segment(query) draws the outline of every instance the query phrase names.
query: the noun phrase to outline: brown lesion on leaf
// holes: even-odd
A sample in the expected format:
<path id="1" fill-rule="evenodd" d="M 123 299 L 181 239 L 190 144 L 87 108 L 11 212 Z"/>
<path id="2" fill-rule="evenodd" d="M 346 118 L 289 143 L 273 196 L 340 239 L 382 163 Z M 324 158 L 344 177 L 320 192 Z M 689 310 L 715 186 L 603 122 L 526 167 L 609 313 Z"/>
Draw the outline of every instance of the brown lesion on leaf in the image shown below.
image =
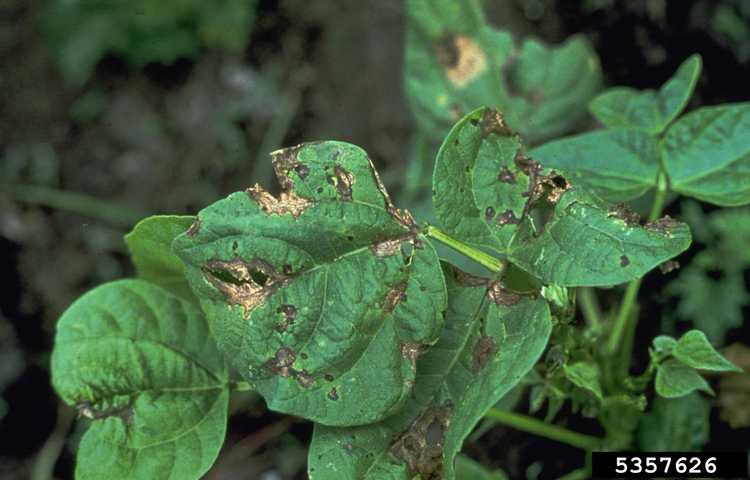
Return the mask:
<path id="1" fill-rule="evenodd" d="M 662 274 L 667 274 L 671 272 L 680 268 L 680 265 L 678 261 L 670 260 L 659 265 L 659 268 Z"/>
<path id="2" fill-rule="evenodd" d="M 473 39 L 463 35 L 454 35 L 445 38 L 434 45 L 434 50 L 438 61 L 445 70 L 446 77 L 456 88 L 462 88 L 482 73 L 487 70 L 488 66 L 487 56 L 478 43 Z"/>
<path id="3" fill-rule="evenodd" d="M 275 197 L 258 184 L 246 190 L 253 200 L 257 202 L 260 207 L 266 214 L 275 215 L 291 214 L 296 220 L 308 207 L 312 206 L 312 202 L 304 198 L 297 196 L 294 191 L 282 191 L 278 198 Z"/>
<path id="4" fill-rule="evenodd" d="M 283 318 L 276 326 L 276 330 L 280 333 L 285 332 L 294 322 L 297 314 L 297 310 L 294 305 L 284 304 L 277 309 L 277 313 L 281 314 Z"/>
<path id="5" fill-rule="evenodd" d="M 290 176 L 290 172 L 294 170 L 303 180 L 309 173 L 309 167 L 299 162 L 298 157 L 299 152 L 308 144 L 300 144 L 295 146 L 281 149 L 271 152 L 273 169 L 281 186 L 284 190 L 291 190 L 293 186 L 293 182 Z"/>
<path id="6" fill-rule="evenodd" d="M 195 221 L 193 222 L 186 232 L 186 235 L 192 237 L 198 234 L 199 233 L 202 226 L 202 222 L 199 217 L 196 217 Z"/>
<path id="7" fill-rule="evenodd" d="M 447 406 L 427 408 L 392 445 L 390 450 L 393 455 L 406 463 L 412 476 L 419 474 L 423 480 L 437 480 L 443 477 L 443 452 L 446 432 L 450 426 L 451 414 L 451 409 Z"/>
<path id="8" fill-rule="evenodd" d="M 502 226 L 500 227 L 510 224 L 519 224 L 520 220 L 515 214 L 512 210 L 508 209 L 497 217 L 496 221 L 497 225 Z"/>
<path id="9" fill-rule="evenodd" d="M 295 370 L 293 366 L 297 358 L 295 352 L 290 348 L 285 346 L 279 348 L 273 358 L 269 359 L 265 364 L 265 368 L 271 373 L 279 376 L 283 378 L 293 378 L 304 388 L 309 388 L 313 386 L 314 382 L 314 377 L 304 370 Z"/>
<path id="10" fill-rule="evenodd" d="M 482 335 L 477 341 L 474 346 L 472 354 L 472 370 L 476 373 L 480 372 L 492 359 L 498 351 L 497 343 L 494 337 L 485 335 Z"/>
<path id="11" fill-rule="evenodd" d="M 327 396 L 330 400 L 335 401 L 337 401 L 339 398 L 338 393 L 336 388 L 334 387 L 328 392 Z"/>
<path id="12" fill-rule="evenodd" d="M 338 194 L 342 201 L 351 201 L 353 196 L 352 186 L 355 182 L 355 178 L 353 174 L 342 167 L 338 165 L 334 165 L 334 176 L 332 180 L 336 188 Z"/>
<path id="13" fill-rule="evenodd" d="M 389 214 L 393 219 L 404 227 L 408 229 L 413 232 L 417 230 L 418 228 L 417 224 L 410 211 L 406 209 L 399 209 L 389 204 L 386 209 Z"/>
<path id="14" fill-rule="evenodd" d="M 453 275 L 457 282 L 464 286 L 473 287 L 483 286 L 487 286 L 490 281 L 486 278 L 481 277 L 470 274 L 454 266 L 452 266 Z"/>
<path id="15" fill-rule="evenodd" d="M 370 248 L 376 256 L 380 258 L 395 255 L 401 251 L 401 245 L 404 239 L 399 238 L 373 243 Z"/>
<path id="16" fill-rule="evenodd" d="M 506 166 L 502 166 L 498 175 L 498 180 L 501 182 L 511 184 L 516 184 L 516 177 L 514 173 Z"/>
<path id="17" fill-rule="evenodd" d="M 223 294 L 228 305 L 239 305 L 243 307 L 243 314 L 246 319 L 252 310 L 264 302 L 286 278 L 277 272 L 272 265 L 262 259 L 254 258 L 249 263 L 238 257 L 230 261 L 218 260 L 213 260 L 206 263 L 203 268 L 204 278 Z"/>
<path id="18" fill-rule="evenodd" d="M 671 234 L 672 230 L 679 226 L 679 222 L 668 215 L 666 215 L 663 217 L 646 223 L 644 226 L 646 229 L 666 235 Z"/>
<path id="19" fill-rule="evenodd" d="M 623 267 L 627 267 L 629 264 L 630 266 L 630 258 L 625 255 L 621 255 L 620 260 L 620 266 Z"/>
<path id="20" fill-rule="evenodd" d="M 119 417 L 124 423 L 129 424 L 132 422 L 134 415 L 134 408 L 130 405 L 126 405 L 118 407 L 113 407 L 101 409 L 96 409 L 90 401 L 83 401 L 76 403 L 75 408 L 77 411 L 79 416 L 92 420 L 97 420 L 112 417 Z"/>
<path id="21" fill-rule="evenodd" d="M 385 297 L 383 305 L 383 310 L 388 313 L 393 312 L 398 304 L 402 302 L 406 301 L 407 297 L 406 292 L 407 284 L 404 282 L 399 282 L 389 289 Z"/>
<path id="22" fill-rule="evenodd" d="M 608 217 L 614 217 L 620 219 L 629 227 L 635 227 L 639 226 L 641 220 L 640 215 L 633 211 L 625 204 L 620 203 L 613 206 L 608 209 Z"/>
<path id="23" fill-rule="evenodd" d="M 485 138 L 492 134 L 503 136 L 508 136 L 513 135 L 514 132 L 508 126 L 502 113 L 496 109 L 490 108 L 485 109 L 480 123 L 481 129 L 481 136 Z"/>
<path id="24" fill-rule="evenodd" d="M 419 356 L 422 352 L 422 345 L 418 343 L 414 342 L 402 342 L 400 346 L 401 356 L 405 359 L 409 361 L 412 368 L 412 370 L 416 371 L 416 363 Z"/>
<path id="25" fill-rule="evenodd" d="M 498 280 L 490 283 L 488 287 L 487 294 L 488 298 L 498 306 L 512 306 L 517 304 L 522 298 L 521 294 L 508 289 L 503 282 Z"/>

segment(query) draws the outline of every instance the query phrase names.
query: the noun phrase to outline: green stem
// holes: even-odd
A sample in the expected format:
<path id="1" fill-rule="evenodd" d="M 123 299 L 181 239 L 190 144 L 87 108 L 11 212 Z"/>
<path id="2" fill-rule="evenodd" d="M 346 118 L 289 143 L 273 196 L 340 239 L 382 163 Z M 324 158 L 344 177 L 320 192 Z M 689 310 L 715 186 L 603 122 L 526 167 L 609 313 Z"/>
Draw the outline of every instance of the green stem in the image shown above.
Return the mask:
<path id="1" fill-rule="evenodd" d="M 599 438 L 571 431 L 564 428 L 549 424 L 535 418 L 513 412 L 492 408 L 488 410 L 485 416 L 505 425 L 533 434 L 564 443 L 588 451 L 600 449 L 604 441 Z"/>
<path id="2" fill-rule="evenodd" d="M 583 315 L 588 324 L 592 327 L 598 327 L 601 323 L 601 310 L 600 310 L 597 298 L 593 289 L 588 287 L 578 288 L 577 297 L 580 302 L 580 307 Z"/>
<path id="3" fill-rule="evenodd" d="M 2 189 L 9 192 L 17 200 L 31 204 L 67 211 L 81 215 L 99 219 L 115 225 L 130 227 L 147 214 L 125 207 L 85 194 L 40 186 L 28 185 L 2 185 Z"/>
<path id="4" fill-rule="evenodd" d="M 451 237 L 447 234 L 436 227 L 428 225 L 426 231 L 426 235 L 440 242 L 482 265 L 491 271 L 500 274 L 504 272 L 506 267 L 506 263 L 473 247 L 467 245 L 462 242 Z"/>
<path id="5" fill-rule="evenodd" d="M 627 287 L 621 304 L 611 333 L 607 345 L 607 350 L 611 355 L 615 355 L 619 351 L 628 356 L 621 358 L 625 361 L 620 364 L 626 374 L 629 369 L 630 355 L 630 351 L 632 347 L 632 341 L 626 341 L 632 337 L 637 325 L 637 318 L 631 318 L 636 302 L 637 296 L 641 283 L 642 279 L 639 278 L 630 282 Z M 660 217 L 664 209 L 667 195 L 669 191 L 665 175 L 660 174 L 658 180 L 658 187 L 648 219 L 648 221 L 653 221 Z M 628 342 L 630 345 L 623 345 Z"/>

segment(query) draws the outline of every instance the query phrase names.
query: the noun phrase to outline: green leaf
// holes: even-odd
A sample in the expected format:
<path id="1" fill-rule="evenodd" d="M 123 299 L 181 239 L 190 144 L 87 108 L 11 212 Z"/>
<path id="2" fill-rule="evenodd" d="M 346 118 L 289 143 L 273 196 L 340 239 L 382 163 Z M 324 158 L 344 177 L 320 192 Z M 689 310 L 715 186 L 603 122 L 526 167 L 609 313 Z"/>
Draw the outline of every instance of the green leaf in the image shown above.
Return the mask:
<path id="1" fill-rule="evenodd" d="M 569 131 L 586 113 L 586 105 L 600 86 L 601 74 L 598 60 L 590 44 L 582 37 L 575 37 L 556 48 L 549 48 L 534 40 L 527 40 L 519 47 L 515 46 L 510 33 L 488 27 L 477 0 L 458 2 L 450 0 L 409 0 L 408 5 L 409 20 L 405 58 L 405 90 L 420 129 L 428 134 L 434 142 L 440 142 L 452 124 L 468 112 L 485 105 L 501 109 L 507 113 L 526 140 L 533 143 Z"/>
<path id="2" fill-rule="evenodd" d="M 662 132 L 682 111 L 686 106 L 693 92 L 696 83 L 700 75 L 702 62 L 700 55 L 695 54 L 691 56 L 682 63 L 672 78 L 661 87 L 658 92 L 650 89 L 640 91 L 629 87 L 620 87 L 609 89 L 592 100 L 589 109 L 606 127 L 634 127 L 642 129 L 649 134 L 656 135 Z"/>
<path id="3" fill-rule="evenodd" d="M 670 186 L 676 192 L 722 206 L 735 206 L 750 203 L 750 182 L 746 181 L 750 173 L 750 103 L 734 104 L 701 108 L 683 117 L 668 129 L 663 140 L 663 156 L 665 166 L 670 178 Z"/>
<path id="4" fill-rule="evenodd" d="M 542 212 L 550 218 L 542 225 L 536 225 L 533 218 L 525 218 L 509 247 L 508 256 L 513 263 L 547 283 L 554 283 L 564 286 L 602 286 L 619 284 L 641 277 L 652 269 L 687 249 L 691 240 L 690 232 L 686 225 L 666 217 L 642 226 L 628 213 L 616 207 L 607 208 L 602 202 L 574 187 L 569 187 L 559 195 L 551 213 Z M 555 194 L 554 189 L 549 198 Z"/>
<path id="5" fill-rule="evenodd" d="M 500 470 L 489 471 L 488 469 L 479 463 L 464 455 L 457 455 L 455 463 L 455 478 L 458 480 L 507 480 L 507 475 Z"/>
<path id="6" fill-rule="evenodd" d="M 698 393 L 692 393 L 681 398 L 671 399 L 656 397 L 651 411 L 642 418 L 638 428 L 637 435 L 638 448 L 643 451 L 652 452 L 677 451 L 700 451 L 709 438 L 709 423 L 710 404 Z"/>
<path id="7" fill-rule="evenodd" d="M 610 449 L 626 449 L 632 446 L 632 439 L 647 404 L 645 396 L 616 395 L 605 397 L 601 405 L 597 418 L 605 429 L 606 431 L 607 444 Z"/>
<path id="8" fill-rule="evenodd" d="M 492 109 L 480 108 L 465 117 L 457 123 L 445 139 L 437 156 L 433 180 L 433 209 L 440 223 L 452 235 L 468 244 L 493 249 L 498 252 L 504 252 L 515 231 L 517 222 L 524 214 L 527 200 L 523 195 L 529 188 L 529 178 L 515 158 L 523 155 L 520 139 L 511 133 L 500 113 Z"/>
<path id="9" fill-rule="evenodd" d="M 343 142 L 319 142 L 273 152 L 274 169 L 284 190 L 277 199 L 258 185 L 213 204 L 199 213 L 199 227 L 175 239 L 174 249 L 186 264 L 187 279 L 211 322 L 220 347 L 243 377 L 266 399 L 269 408 L 330 425 L 354 425 L 370 423 L 396 412 L 410 395 L 415 375 L 414 363 L 418 352 L 438 340 L 446 304 L 445 286 L 439 260 L 430 242 L 419 232 L 410 215 L 394 208 L 364 150 Z"/>
<path id="10" fill-rule="evenodd" d="M 141 280 L 123 280 L 102 285 L 82 296 L 64 313 L 58 323 L 51 365 L 53 386 L 67 404 L 76 406 L 80 413 L 93 421 L 81 441 L 75 477 L 80 480 L 110 478 L 147 480 L 158 478 L 181 480 L 201 478 L 217 457 L 225 436 L 229 391 L 226 367 L 202 314 L 195 306 L 161 288 Z"/>
<path id="11" fill-rule="evenodd" d="M 138 222 L 131 232 L 125 235 L 125 241 L 139 277 L 156 284 L 186 299 L 194 298 L 185 277 L 183 262 L 172 252 L 171 245 L 174 238 L 188 230 L 196 219 L 192 216 L 173 216 L 162 215 L 149 217 Z"/>
<path id="12" fill-rule="evenodd" d="M 546 167 L 559 169 L 575 184 L 583 187 L 610 202 L 622 202 L 632 200 L 641 196 L 656 185 L 659 166 L 659 155 L 657 142 L 653 137 L 639 129 L 629 128 L 619 128 L 582 134 L 547 143 L 530 151 L 531 156 Z"/>
<path id="13" fill-rule="evenodd" d="M 511 295 L 498 283 L 491 283 L 457 272 L 446 272 L 450 300 L 444 329 L 438 342 L 418 359 L 415 392 L 401 412 L 378 423 L 354 428 L 333 428 L 316 425 L 309 456 L 309 479 L 411 479 L 416 473 L 427 479 L 440 472 L 445 479 L 454 480 L 454 461 L 463 441 L 488 409 L 523 378 L 538 360 L 546 345 L 551 329 L 551 319 L 547 305 L 542 299 Z"/>
<path id="14" fill-rule="evenodd" d="M 671 355 L 674 349 L 677 344 L 677 340 L 669 336 L 665 335 L 661 335 L 656 337 L 655 337 L 652 343 L 656 354 L 661 358 L 665 358 L 670 355 Z"/>
<path id="15" fill-rule="evenodd" d="M 663 397 L 668 398 L 675 398 L 684 396 L 696 390 L 701 390 L 713 394 L 713 391 L 706 381 L 695 369 L 675 359 L 669 359 L 658 365 L 655 386 L 657 393 Z"/>
<path id="16" fill-rule="evenodd" d="M 742 369 L 734 365 L 718 352 L 713 347 L 702 331 L 698 330 L 691 330 L 683 335 L 678 341 L 672 352 L 675 358 L 685 364 L 693 368 L 698 369 L 716 371 L 727 371 L 742 372 Z"/>
<path id="17" fill-rule="evenodd" d="M 597 364 L 592 363 L 582 361 L 571 364 L 567 364 L 562 367 L 566 378 L 575 385 L 592 393 L 601 401 L 603 397 L 599 378 L 600 374 Z"/>

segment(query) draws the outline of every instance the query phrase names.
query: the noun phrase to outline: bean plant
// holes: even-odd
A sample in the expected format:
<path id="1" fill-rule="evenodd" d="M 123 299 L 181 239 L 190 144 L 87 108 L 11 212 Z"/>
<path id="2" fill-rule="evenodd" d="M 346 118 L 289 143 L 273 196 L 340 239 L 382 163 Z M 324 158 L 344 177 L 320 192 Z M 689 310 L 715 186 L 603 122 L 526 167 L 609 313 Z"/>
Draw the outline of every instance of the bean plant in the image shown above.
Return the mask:
<path id="1" fill-rule="evenodd" d="M 52 359 L 52 381 L 60 397 L 91 422 L 78 446 L 77 479 L 199 479 L 213 465 L 224 440 L 232 392 L 255 390 L 270 409 L 315 423 L 307 464 L 310 480 L 504 478 L 459 453 L 467 436 L 496 422 L 579 447 L 583 450 L 699 450 L 705 441 L 711 387 L 704 373 L 742 371 L 717 351 L 701 329 L 647 339 L 650 361 L 643 371 L 630 370 L 641 280 L 654 269 L 670 270 L 692 241 L 689 225 L 663 214 L 666 206 L 680 195 L 723 207 L 750 204 L 750 104 L 702 107 L 682 116 L 700 75 L 701 57 L 690 56 L 660 89 L 641 91 L 620 86 L 598 94 L 599 64 L 585 40 L 575 39 L 556 50 L 530 40 L 514 53 L 509 34 L 489 27 L 476 3 L 411 1 L 405 85 L 427 148 L 439 137 L 430 186 L 433 221 L 425 222 L 393 202 L 365 150 L 339 140 L 305 143 L 270 154 L 280 190 L 257 184 L 220 200 L 192 216 L 155 216 L 144 219 L 125 237 L 138 277 L 99 285 L 72 304 L 59 320 Z M 599 421 L 603 436 L 584 435 L 551 423 L 565 401 L 579 414 Z M 598 290 L 624 285 L 619 306 L 608 316 L 597 309 Z M 586 103 L 602 128 L 545 143 L 584 119 Z M 527 390 L 532 414 L 547 404 L 546 421 L 515 411 L 513 400 Z M 471 274 L 440 257 L 439 245 L 475 264 Z M 647 204 L 645 219 L 633 210 Z M 587 322 L 575 318 L 579 308 Z"/>

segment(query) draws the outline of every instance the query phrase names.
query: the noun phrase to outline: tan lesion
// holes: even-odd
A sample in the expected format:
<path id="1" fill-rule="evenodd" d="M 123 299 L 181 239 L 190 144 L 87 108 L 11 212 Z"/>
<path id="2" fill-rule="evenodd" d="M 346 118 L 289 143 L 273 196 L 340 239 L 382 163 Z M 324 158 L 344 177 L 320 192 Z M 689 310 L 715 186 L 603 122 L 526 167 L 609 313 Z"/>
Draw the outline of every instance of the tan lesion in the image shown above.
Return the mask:
<path id="1" fill-rule="evenodd" d="M 242 307 L 244 318 L 248 318 L 251 311 L 266 301 L 283 279 L 270 264 L 259 259 L 247 262 L 239 257 L 229 261 L 213 260 L 206 263 L 203 269 L 206 280 L 224 295 L 226 303 L 231 306 L 238 305 Z M 264 282 L 257 279 L 261 276 L 265 278 Z"/>
<path id="2" fill-rule="evenodd" d="M 308 208 L 312 205 L 312 202 L 304 198 L 297 196 L 294 191 L 282 191 L 278 198 L 274 196 L 260 185 L 257 184 L 247 190 L 251 198 L 258 203 L 258 204 L 265 213 L 276 215 L 290 214 L 296 219 Z"/>
<path id="3" fill-rule="evenodd" d="M 435 51 L 438 60 L 444 68 L 446 76 L 453 85 L 458 88 L 464 87 L 488 68 L 487 56 L 480 46 L 475 40 L 463 35 L 455 35 L 435 45 Z"/>

